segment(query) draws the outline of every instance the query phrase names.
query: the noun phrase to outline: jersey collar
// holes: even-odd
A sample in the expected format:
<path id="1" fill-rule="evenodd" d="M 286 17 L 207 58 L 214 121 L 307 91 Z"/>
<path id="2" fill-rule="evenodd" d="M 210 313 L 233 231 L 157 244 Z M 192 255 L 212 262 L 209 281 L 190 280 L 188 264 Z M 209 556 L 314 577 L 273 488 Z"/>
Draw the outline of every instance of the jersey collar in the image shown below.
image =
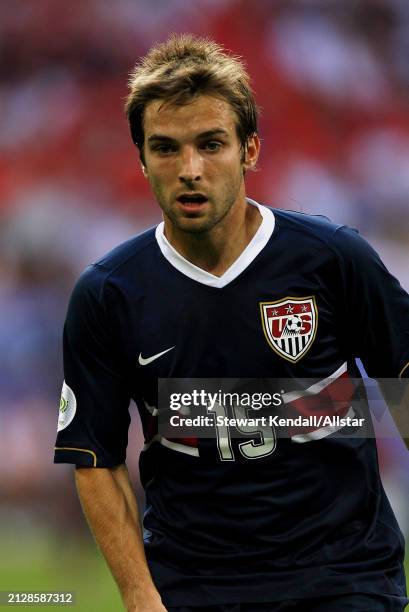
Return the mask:
<path id="1" fill-rule="evenodd" d="M 158 245 L 163 255 L 173 267 L 188 277 L 198 282 L 211 287 L 218 288 L 223 288 L 235 279 L 247 268 L 266 245 L 273 233 L 275 225 L 275 218 L 274 214 L 271 210 L 251 199 L 247 198 L 248 203 L 257 207 L 262 215 L 262 221 L 256 233 L 250 242 L 240 255 L 221 277 L 216 276 L 206 271 L 195 265 L 186 259 L 178 252 L 174 248 L 168 241 L 164 234 L 164 221 L 157 226 L 155 234 Z"/>

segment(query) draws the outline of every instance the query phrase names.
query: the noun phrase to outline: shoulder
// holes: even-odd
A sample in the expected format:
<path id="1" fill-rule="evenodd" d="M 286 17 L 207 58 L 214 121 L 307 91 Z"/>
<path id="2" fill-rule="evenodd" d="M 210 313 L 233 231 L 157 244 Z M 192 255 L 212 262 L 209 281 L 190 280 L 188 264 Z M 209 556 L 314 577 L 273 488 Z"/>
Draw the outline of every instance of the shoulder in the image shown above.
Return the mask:
<path id="1" fill-rule="evenodd" d="M 157 245 L 155 235 L 156 227 L 153 227 L 131 238 L 120 244 L 97 260 L 94 265 L 104 268 L 108 272 L 113 272 L 119 269 L 123 266 L 126 266 L 128 262 L 145 256 L 149 256 L 149 250 Z"/>
<path id="2" fill-rule="evenodd" d="M 156 227 L 149 229 L 117 246 L 94 263 L 94 266 L 98 267 L 104 270 L 107 275 L 113 274 L 127 268 L 127 266 L 132 265 L 137 261 L 139 266 L 145 260 L 149 260 L 153 252 L 155 252 L 157 245 L 155 234 Z"/>
<path id="3" fill-rule="evenodd" d="M 333 223 L 331 220 L 324 216 L 307 214 L 295 211 L 290 211 L 278 209 L 272 209 L 276 218 L 277 234 L 281 233 L 286 238 L 291 238 L 296 239 L 295 244 L 302 246 L 309 244 L 314 244 L 324 246 L 333 251 L 336 256 L 343 258 L 355 257 L 361 255 L 374 256 L 376 253 L 368 242 L 360 235 L 358 230 L 345 225 Z"/>
<path id="4" fill-rule="evenodd" d="M 275 216 L 277 232 L 295 236 L 297 239 L 314 240 L 320 243 L 327 243 L 331 241 L 336 233 L 342 226 L 334 223 L 326 217 L 321 215 L 312 215 L 290 210 L 272 209 Z"/>
<path id="5" fill-rule="evenodd" d="M 151 228 L 119 245 L 93 263 L 87 266 L 78 279 L 72 292 L 71 301 L 92 301 L 101 302 L 108 287 L 121 286 L 124 282 L 129 286 L 131 278 L 135 281 L 145 270 L 151 269 L 151 263 L 158 249 L 155 234 L 155 228 Z M 138 283 L 132 283 L 135 287 Z"/>

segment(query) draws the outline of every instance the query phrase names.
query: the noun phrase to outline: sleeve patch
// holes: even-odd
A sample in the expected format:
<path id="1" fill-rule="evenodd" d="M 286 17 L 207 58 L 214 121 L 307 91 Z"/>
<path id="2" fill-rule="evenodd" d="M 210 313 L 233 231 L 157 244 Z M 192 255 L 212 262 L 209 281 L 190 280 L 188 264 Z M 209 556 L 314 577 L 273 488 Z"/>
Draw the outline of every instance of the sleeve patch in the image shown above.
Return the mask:
<path id="1" fill-rule="evenodd" d="M 75 395 L 71 388 L 64 381 L 63 383 L 61 396 L 59 409 L 58 426 L 57 430 L 58 432 L 66 428 L 72 421 L 75 415 L 76 411 L 77 404 Z"/>

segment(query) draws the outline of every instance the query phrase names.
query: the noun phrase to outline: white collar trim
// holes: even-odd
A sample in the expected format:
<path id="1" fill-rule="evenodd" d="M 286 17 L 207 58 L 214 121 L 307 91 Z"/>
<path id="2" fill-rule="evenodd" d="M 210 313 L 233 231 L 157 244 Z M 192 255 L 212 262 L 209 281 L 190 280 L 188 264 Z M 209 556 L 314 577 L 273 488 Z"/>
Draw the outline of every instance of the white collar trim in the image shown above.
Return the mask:
<path id="1" fill-rule="evenodd" d="M 266 245 L 273 233 L 275 225 L 275 218 L 274 214 L 271 210 L 251 199 L 247 198 L 248 203 L 257 207 L 262 217 L 262 221 L 255 235 L 240 255 L 226 271 L 222 276 L 216 276 L 197 266 L 182 256 L 169 242 L 164 234 L 164 221 L 157 226 L 155 234 L 158 245 L 163 255 L 169 262 L 175 268 L 188 277 L 198 282 L 214 288 L 223 288 L 240 275 L 252 262 Z"/>

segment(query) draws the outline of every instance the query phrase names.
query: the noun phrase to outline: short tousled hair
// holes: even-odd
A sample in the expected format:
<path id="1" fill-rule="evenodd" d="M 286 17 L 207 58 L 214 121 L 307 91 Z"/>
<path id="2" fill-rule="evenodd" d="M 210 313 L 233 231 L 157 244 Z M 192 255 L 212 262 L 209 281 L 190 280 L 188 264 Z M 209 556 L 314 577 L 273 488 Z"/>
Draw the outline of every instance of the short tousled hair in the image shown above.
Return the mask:
<path id="1" fill-rule="evenodd" d="M 162 100 L 166 103 L 183 105 L 190 102 L 196 97 L 203 94 L 212 95 L 226 100 L 237 115 L 236 131 L 243 151 L 248 139 L 257 132 L 258 110 L 251 87 L 249 76 L 240 58 L 229 53 L 221 46 L 212 40 L 195 36 L 191 34 L 174 35 L 165 42 L 151 48 L 145 57 L 138 62 L 130 75 L 129 84 L 130 91 L 126 99 L 125 110 L 129 123 L 133 142 L 138 147 L 143 164 L 144 131 L 143 124 L 145 106 L 152 100 Z"/>

